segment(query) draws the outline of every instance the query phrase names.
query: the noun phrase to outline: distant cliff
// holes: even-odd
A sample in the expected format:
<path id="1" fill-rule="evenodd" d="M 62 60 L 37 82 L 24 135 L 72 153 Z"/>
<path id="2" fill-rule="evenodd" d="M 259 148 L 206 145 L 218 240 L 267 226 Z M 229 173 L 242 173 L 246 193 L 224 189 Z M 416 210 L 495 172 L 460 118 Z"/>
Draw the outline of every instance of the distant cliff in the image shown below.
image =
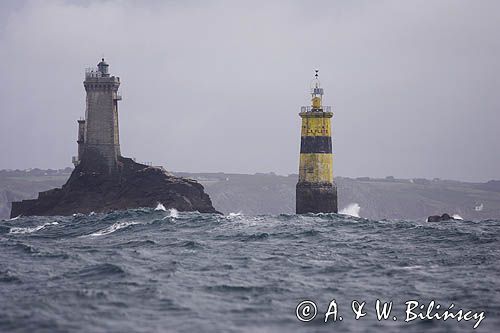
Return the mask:
<path id="1" fill-rule="evenodd" d="M 458 214 L 465 218 L 476 220 L 492 218 L 500 218 L 500 181 L 492 181 L 484 183 L 468 183 L 456 181 L 418 179 L 408 180 L 389 177 L 385 179 L 373 179 L 366 177 L 357 179 L 336 177 L 339 194 L 339 210 L 352 203 L 360 204 L 360 216 L 368 218 L 379 219 L 383 218 L 392 219 L 424 219 L 428 216 L 444 213 Z M 271 174 L 258 174 L 252 175 L 216 173 L 173 173 L 177 176 L 193 178 L 200 182 L 210 196 L 216 209 L 225 213 L 242 211 L 245 215 L 293 213 L 295 206 L 295 185 L 297 181 L 297 175 L 283 176 Z M 8 218 L 10 210 L 9 201 L 37 197 L 37 192 L 63 185 L 68 178 L 71 170 L 36 170 L 26 171 L 0 171 L 0 218 Z"/>
<path id="2" fill-rule="evenodd" d="M 375 179 L 364 177 L 355 179 L 342 177 L 337 177 L 335 181 L 338 187 L 339 210 L 353 203 L 357 203 L 361 207 L 359 213 L 361 217 L 376 219 L 424 219 L 428 216 L 445 213 L 458 214 L 464 218 L 478 220 L 493 218 L 500 218 L 500 181 L 492 181 L 485 183 L 469 183 L 449 180 L 405 179 L 396 179 L 392 177 L 381 179 Z M 295 185 L 297 181 L 297 175 L 281 176 L 272 173 L 248 175 L 240 174 L 209 173 L 203 174 L 177 173 L 180 175 L 197 179 L 203 184 L 210 195 L 216 208 L 224 213 L 240 211 L 245 214 L 278 214 L 282 213 L 293 214 L 295 210 Z"/>

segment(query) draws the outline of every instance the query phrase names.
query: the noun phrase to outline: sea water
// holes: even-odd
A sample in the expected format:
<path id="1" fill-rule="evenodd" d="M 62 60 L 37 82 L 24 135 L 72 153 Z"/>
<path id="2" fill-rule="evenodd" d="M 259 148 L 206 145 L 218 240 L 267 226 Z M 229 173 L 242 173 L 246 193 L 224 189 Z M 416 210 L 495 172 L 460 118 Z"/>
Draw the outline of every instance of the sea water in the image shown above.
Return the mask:
<path id="1" fill-rule="evenodd" d="M 137 209 L 104 214 L 76 215 L 68 217 L 24 217 L 0 222 L 0 332 L 376 332 L 491 332 L 500 329 L 500 220 L 442 222 L 371 220 L 335 214 L 260 216 L 201 214 L 162 209 Z M 456 316 L 445 320 L 437 318 L 446 311 Z M 384 318 L 378 317 L 384 306 L 392 311 Z"/>

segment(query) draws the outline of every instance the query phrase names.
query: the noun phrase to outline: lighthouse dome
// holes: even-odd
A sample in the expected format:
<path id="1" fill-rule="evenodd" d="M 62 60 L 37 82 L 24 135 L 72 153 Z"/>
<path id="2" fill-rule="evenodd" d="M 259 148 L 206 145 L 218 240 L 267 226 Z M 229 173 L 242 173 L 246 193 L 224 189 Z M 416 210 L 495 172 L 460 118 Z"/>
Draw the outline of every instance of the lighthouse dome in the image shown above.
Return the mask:
<path id="1" fill-rule="evenodd" d="M 105 62 L 104 58 L 102 58 L 100 62 L 99 62 L 97 66 L 99 67 L 102 66 L 109 66 L 109 64 Z"/>
<path id="2" fill-rule="evenodd" d="M 104 58 L 102 58 L 101 62 L 98 63 L 97 68 L 98 66 L 98 71 L 100 72 L 105 76 L 109 75 L 108 71 L 109 65 L 109 64 L 105 62 Z"/>

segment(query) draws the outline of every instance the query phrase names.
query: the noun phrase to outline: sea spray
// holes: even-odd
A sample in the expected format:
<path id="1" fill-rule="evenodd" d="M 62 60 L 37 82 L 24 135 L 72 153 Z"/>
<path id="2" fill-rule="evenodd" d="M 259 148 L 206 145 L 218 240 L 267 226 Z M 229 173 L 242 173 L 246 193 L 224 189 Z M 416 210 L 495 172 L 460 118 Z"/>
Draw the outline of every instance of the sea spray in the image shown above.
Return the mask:
<path id="1" fill-rule="evenodd" d="M 169 217 L 173 218 L 177 218 L 179 217 L 179 213 L 178 210 L 177 210 L 174 208 L 170 208 L 169 211 Z"/>
<path id="2" fill-rule="evenodd" d="M 166 211 L 166 210 L 165 206 L 161 203 L 158 203 L 155 209 L 153 210 L 158 211 Z"/>
<path id="3" fill-rule="evenodd" d="M 359 213 L 361 208 L 359 204 L 357 203 L 351 203 L 339 211 L 339 214 L 347 215 L 355 217 L 360 217 Z"/>

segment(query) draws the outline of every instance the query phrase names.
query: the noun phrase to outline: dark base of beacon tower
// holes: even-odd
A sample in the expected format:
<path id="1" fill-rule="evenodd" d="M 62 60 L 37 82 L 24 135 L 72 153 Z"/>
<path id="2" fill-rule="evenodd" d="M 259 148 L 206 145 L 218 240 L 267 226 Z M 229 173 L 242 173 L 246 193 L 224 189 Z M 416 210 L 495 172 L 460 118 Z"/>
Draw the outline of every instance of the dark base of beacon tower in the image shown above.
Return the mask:
<path id="1" fill-rule="evenodd" d="M 296 186 L 296 214 L 315 213 L 338 213 L 337 198 L 337 188 L 335 184 L 327 183 L 303 183 L 299 182 Z"/>

